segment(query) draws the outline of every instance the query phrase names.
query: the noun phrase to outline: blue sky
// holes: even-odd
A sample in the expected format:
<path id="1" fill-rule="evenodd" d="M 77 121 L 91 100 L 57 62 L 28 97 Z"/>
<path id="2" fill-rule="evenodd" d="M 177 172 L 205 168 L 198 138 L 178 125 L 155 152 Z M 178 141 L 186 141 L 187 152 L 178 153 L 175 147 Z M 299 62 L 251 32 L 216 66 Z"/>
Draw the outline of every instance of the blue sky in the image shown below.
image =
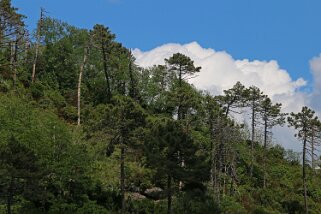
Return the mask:
<path id="1" fill-rule="evenodd" d="M 103 24 L 110 27 L 112 31 L 116 34 L 119 41 L 129 48 L 138 48 L 145 51 L 169 42 L 186 43 L 196 41 L 203 47 L 212 48 L 219 51 L 226 51 L 236 59 L 277 60 L 280 66 L 288 71 L 293 79 L 303 77 L 311 83 L 312 79 L 309 67 L 309 61 L 312 57 L 320 55 L 321 49 L 321 27 L 319 23 L 321 19 L 321 0 L 315 0 L 179 0 L 55 0 L 13 0 L 13 5 L 28 17 L 26 21 L 30 28 L 34 27 L 39 15 L 39 8 L 43 7 L 48 11 L 48 15 L 62 20 L 79 27 L 90 28 L 97 23 Z"/>

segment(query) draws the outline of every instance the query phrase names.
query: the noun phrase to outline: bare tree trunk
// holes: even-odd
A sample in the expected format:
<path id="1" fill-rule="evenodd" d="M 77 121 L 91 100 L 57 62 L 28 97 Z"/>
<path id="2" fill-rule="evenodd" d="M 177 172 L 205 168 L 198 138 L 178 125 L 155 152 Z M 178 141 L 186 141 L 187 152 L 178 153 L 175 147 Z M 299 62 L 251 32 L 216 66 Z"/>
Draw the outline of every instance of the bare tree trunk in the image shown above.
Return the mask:
<path id="1" fill-rule="evenodd" d="M 211 142 L 211 150 L 210 157 L 211 161 L 210 176 L 211 186 L 212 184 L 213 189 L 215 189 L 214 174 L 215 176 L 215 154 L 214 139 L 213 126 L 212 117 L 210 120 L 210 126 Z"/>
<path id="2" fill-rule="evenodd" d="M 120 159 L 121 163 L 120 170 L 120 179 L 121 195 L 121 213 L 124 214 L 125 212 L 125 173 L 124 169 L 125 165 L 125 149 L 123 144 L 121 144 L 121 152 Z"/>
<path id="3" fill-rule="evenodd" d="M 10 52 L 10 64 L 11 70 L 13 77 L 13 86 L 15 89 L 16 81 L 16 66 L 15 57 L 16 53 L 15 48 L 16 47 L 13 42 L 9 42 L 11 43 L 9 44 L 11 49 Z"/>
<path id="4" fill-rule="evenodd" d="M 182 96 L 181 92 L 182 88 L 182 68 L 180 64 L 179 69 L 179 91 L 180 89 L 178 96 L 179 96 L 178 99 L 179 104 L 178 102 L 177 120 L 179 120 L 177 121 L 184 119 L 184 117 L 182 111 Z M 179 156 L 178 159 L 182 162 L 180 163 L 181 167 L 183 168 L 185 164 L 184 165 L 184 160 L 183 156 L 179 153 L 178 152 Z M 181 190 L 183 186 L 183 183 L 180 179 L 179 184 L 179 190 Z"/>
<path id="5" fill-rule="evenodd" d="M 41 33 L 42 24 L 44 15 L 44 10 L 45 9 L 41 8 L 40 18 L 37 29 L 37 30 L 36 47 L 34 60 L 32 70 L 32 84 L 35 80 L 36 70 L 36 66 L 38 58 L 39 50 L 40 41 Z"/>
<path id="6" fill-rule="evenodd" d="M 108 70 L 107 59 L 107 52 L 104 45 L 103 41 L 102 40 L 101 49 L 102 47 L 103 62 L 103 66 L 105 75 L 107 91 L 107 101 L 109 102 L 111 98 L 111 93 L 110 78 Z"/>
<path id="7" fill-rule="evenodd" d="M 81 122 L 81 86 L 83 73 L 84 69 L 87 59 L 88 52 L 88 48 L 87 46 L 84 50 L 83 61 L 80 67 L 79 77 L 78 82 L 78 90 L 77 97 L 78 117 L 77 125 L 80 126 Z"/>
<path id="8" fill-rule="evenodd" d="M 129 96 L 134 99 L 137 100 L 137 94 L 134 77 L 133 72 L 133 68 L 132 55 L 130 51 L 129 56 L 129 62 L 128 69 L 129 73 L 130 81 Z"/>
<path id="9" fill-rule="evenodd" d="M 253 103 L 252 110 L 252 122 L 251 126 L 252 130 L 250 131 L 252 131 L 251 142 L 251 158 L 250 173 L 250 177 L 251 179 L 253 175 L 253 171 L 254 157 L 254 147 L 255 131 L 255 114 L 254 105 Z"/>
<path id="10" fill-rule="evenodd" d="M 315 144 L 314 139 L 314 127 L 312 127 L 312 131 L 311 142 L 311 164 L 313 172 L 315 172 L 315 167 L 314 152 L 315 148 L 314 147 L 314 142 Z"/>
<path id="11" fill-rule="evenodd" d="M 304 201 L 305 209 L 305 213 L 308 214 L 307 196 L 307 191 L 306 174 L 306 146 L 307 140 L 305 135 L 304 137 L 303 154 L 303 167 L 302 165 L 303 173 L 303 178 L 304 194 Z"/>
<path id="12" fill-rule="evenodd" d="M 172 179 L 170 175 L 168 175 L 167 182 L 167 214 L 172 214 L 172 196 L 171 181 Z"/>
<path id="13" fill-rule="evenodd" d="M 17 40 L 14 45 L 14 53 L 13 68 L 13 87 L 16 88 L 17 76 L 17 56 L 18 44 L 18 40 Z"/>
<path id="14" fill-rule="evenodd" d="M 266 186 L 266 169 L 265 171 L 266 165 L 266 157 L 267 153 L 266 155 L 267 145 L 267 121 L 265 117 L 264 124 L 264 143 L 263 158 L 263 170 L 264 168 L 263 173 L 263 187 L 265 190 Z"/>

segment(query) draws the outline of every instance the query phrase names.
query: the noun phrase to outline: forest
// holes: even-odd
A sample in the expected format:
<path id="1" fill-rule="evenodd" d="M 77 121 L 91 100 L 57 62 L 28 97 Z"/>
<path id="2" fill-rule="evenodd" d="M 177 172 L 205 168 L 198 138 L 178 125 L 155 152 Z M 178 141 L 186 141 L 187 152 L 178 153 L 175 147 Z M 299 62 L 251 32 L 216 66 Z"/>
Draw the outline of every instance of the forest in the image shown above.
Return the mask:
<path id="1" fill-rule="evenodd" d="M 23 21 L 27 18 L 8 0 L 0 0 L 0 213 L 53 214 L 69 213 L 90 214 L 119 213 L 166 213 L 170 214 L 191 213 L 261 213 L 321 213 L 321 175 L 318 149 L 321 143 L 321 123 L 313 109 L 303 106 L 301 112 L 282 112 L 282 103 L 275 103 L 257 86 L 247 87 L 238 82 L 219 97 L 198 89 L 188 82 L 202 70 L 186 55 L 177 53 L 166 59 L 164 64 L 145 68 L 138 66 L 130 49 L 123 46 L 107 26 L 96 24 L 90 29 L 81 29 L 49 16 L 44 9 L 39 10 L 39 18 L 36 29 L 30 32 Z M 298 153 L 273 143 L 273 127 L 288 126 L 297 130 L 295 135 L 302 144 L 302 152 Z M 249 118 L 247 122 L 241 123 L 234 118 L 245 111 Z"/>

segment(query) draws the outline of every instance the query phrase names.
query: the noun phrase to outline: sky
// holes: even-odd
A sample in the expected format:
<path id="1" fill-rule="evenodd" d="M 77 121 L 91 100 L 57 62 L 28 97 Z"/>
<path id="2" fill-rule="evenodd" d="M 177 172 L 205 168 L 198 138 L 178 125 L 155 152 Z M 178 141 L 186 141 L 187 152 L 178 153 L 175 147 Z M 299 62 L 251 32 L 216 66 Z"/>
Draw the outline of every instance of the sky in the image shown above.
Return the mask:
<path id="1" fill-rule="evenodd" d="M 36 21 L 39 17 L 39 8 L 43 7 L 48 11 L 48 15 L 82 28 L 91 28 L 94 24 L 99 23 L 109 26 L 117 36 L 119 41 L 129 48 L 138 48 L 145 51 L 167 43 L 179 43 L 183 44 L 195 41 L 204 47 L 225 51 L 237 59 L 277 60 L 281 67 L 289 71 L 294 79 L 303 77 L 311 83 L 312 77 L 309 68 L 309 60 L 321 52 L 321 29 L 319 25 L 321 4 L 321 0 L 90 0 L 12 0 L 13 4 L 24 14 L 28 16 L 27 23 L 32 29 L 35 25 Z"/>
<path id="2" fill-rule="evenodd" d="M 181 52 L 192 58 L 198 66 L 202 66 L 202 70 L 198 77 L 191 81 L 197 88 L 209 90 L 212 94 L 220 94 L 225 89 L 231 88 L 236 81 L 240 81 L 247 86 L 254 85 L 258 86 L 276 102 L 282 102 L 285 112 L 298 111 L 303 105 L 307 105 L 315 109 L 321 115 L 321 44 L 320 10 L 321 6 L 321 0 L 153 0 L 19 0 L 12 0 L 13 5 L 18 8 L 21 13 L 27 16 L 26 22 L 29 29 L 33 29 L 39 17 L 40 7 L 46 8 L 47 15 L 67 22 L 78 27 L 90 29 L 97 23 L 106 25 L 116 34 L 117 40 L 133 50 L 138 64 L 142 66 L 150 66 L 164 63 L 164 59 L 169 57 L 176 52 Z M 289 140 L 291 135 L 293 140 L 293 130 L 282 128 L 276 130 L 276 137 L 285 147 L 299 149 L 299 144 L 294 144 Z"/>

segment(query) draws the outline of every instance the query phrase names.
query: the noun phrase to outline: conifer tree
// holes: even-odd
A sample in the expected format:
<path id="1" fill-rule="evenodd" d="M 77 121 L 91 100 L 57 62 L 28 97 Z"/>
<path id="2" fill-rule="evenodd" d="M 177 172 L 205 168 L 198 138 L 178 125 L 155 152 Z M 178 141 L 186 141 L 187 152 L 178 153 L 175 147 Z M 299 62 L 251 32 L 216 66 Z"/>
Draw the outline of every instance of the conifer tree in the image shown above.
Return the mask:
<path id="1" fill-rule="evenodd" d="M 200 72 L 201 67 L 197 67 L 195 66 L 193 61 L 188 57 L 180 53 L 177 53 L 173 55 L 168 59 L 164 59 L 168 67 L 168 72 L 173 72 L 178 83 L 178 88 L 177 86 L 178 91 L 177 110 L 177 119 L 179 120 L 184 119 L 184 115 L 182 111 L 183 93 L 183 87 L 184 81 L 186 81 L 191 78 L 198 72 Z"/>
<path id="2" fill-rule="evenodd" d="M 146 115 L 144 111 L 134 100 L 129 97 L 121 96 L 115 96 L 112 101 L 114 107 L 111 109 L 109 121 L 107 124 L 112 126 L 114 130 L 113 137 L 107 148 L 112 148 L 117 144 L 120 148 L 120 179 L 121 201 L 121 209 L 122 213 L 125 213 L 125 162 L 126 152 L 129 148 L 133 147 L 137 140 L 137 132 L 143 127 L 145 123 L 145 119 Z"/>
<path id="3" fill-rule="evenodd" d="M 172 119 L 163 118 L 161 119 L 157 119 L 151 122 L 151 128 L 145 144 L 146 146 L 146 153 L 149 164 L 162 174 L 166 175 L 167 179 L 167 213 L 169 214 L 173 213 L 172 208 L 173 185 L 171 181 L 199 182 L 201 178 L 202 164 L 199 159 L 203 159 L 195 155 L 196 151 L 197 151 L 191 137 L 184 129 L 180 122 Z M 185 166 L 181 168 L 179 154 L 184 155 Z"/>
<path id="4" fill-rule="evenodd" d="M 274 126 L 279 125 L 283 125 L 285 122 L 285 113 L 281 113 L 281 108 L 282 104 L 280 103 L 273 104 L 270 98 L 266 96 L 265 95 L 260 105 L 259 110 L 261 117 L 263 121 L 264 131 L 264 140 L 263 147 L 264 151 L 263 158 L 263 168 L 265 169 L 266 164 L 266 152 L 267 148 L 268 134 L 271 133 L 271 130 Z M 267 187 L 266 186 L 266 170 L 265 170 L 264 171 L 263 184 L 263 188 Z"/>
<path id="5" fill-rule="evenodd" d="M 297 133 L 295 136 L 303 142 L 302 169 L 302 176 L 304 192 L 304 202 L 305 212 L 306 214 L 308 213 L 307 192 L 307 175 L 306 171 L 307 163 L 307 146 L 308 140 L 311 135 L 314 123 L 314 121 L 318 119 L 317 118 L 314 114 L 316 113 L 315 112 L 309 108 L 305 106 L 304 106 L 301 111 L 302 112 L 294 113 L 292 112 L 288 118 L 289 127 L 290 126 L 294 127 L 297 131 Z"/>
<path id="6" fill-rule="evenodd" d="M 250 86 L 246 91 L 246 98 L 247 106 L 248 106 L 250 110 L 251 124 L 251 150 L 250 148 L 251 153 L 251 157 L 250 174 L 251 179 L 253 175 L 254 153 L 254 147 L 255 135 L 255 131 L 258 120 L 257 121 L 259 114 L 259 109 L 261 102 L 264 97 L 263 92 L 261 92 L 259 88 L 254 86 Z"/>
<path id="7" fill-rule="evenodd" d="M 244 107 L 246 100 L 246 93 L 247 91 L 244 85 L 243 85 L 239 82 L 237 82 L 231 89 L 225 90 L 224 91 L 224 95 L 218 96 L 216 97 L 218 101 L 223 107 L 225 111 L 225 115 L 228 116 L 230 112 L 230 111 L 234 112 L 239 113 L 240 108 Z"/>
<path id="8" fill-rule="evenodd" d="M 109 68 L 109 58 L 112 46 L 112 43 L 115 38 L 115 35 L 110 32 L 109 28 L 102 25 L 96 24 L 91 32 L 93 40 L 93 46 L 97 48 L 101 53 L 101 57 L 103 65 L 103 71 L 105 76 L 106 86 L 106 98 L 108 102 L 109 102 L 112 96 L 111 81 L 111 72 Z"/>

